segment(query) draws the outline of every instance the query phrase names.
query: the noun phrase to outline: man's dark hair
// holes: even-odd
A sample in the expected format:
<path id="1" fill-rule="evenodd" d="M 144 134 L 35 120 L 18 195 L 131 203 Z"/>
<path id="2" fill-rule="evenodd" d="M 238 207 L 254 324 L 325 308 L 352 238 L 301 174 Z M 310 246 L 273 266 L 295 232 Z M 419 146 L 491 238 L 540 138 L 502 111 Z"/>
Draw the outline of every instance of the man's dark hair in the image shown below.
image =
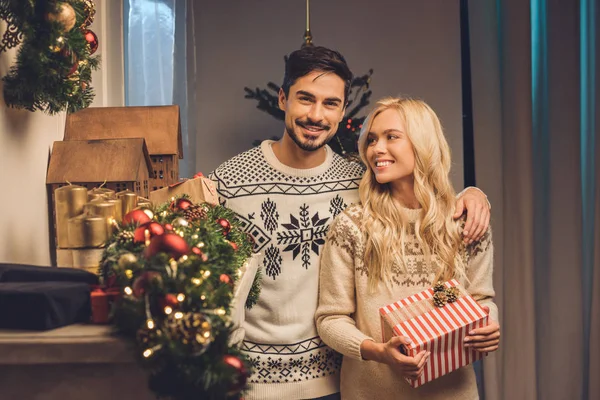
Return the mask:
<path id="1" fill-rule="evenodd" d="M 298 79 L 314 71 L 330 72 L 339 76 L 345 82 L 344 103 L 348 101 L 349 92 L 353 76 L 343 56 L 339 52 L 324 47 L 316 46 L 306 46 L 291 53 L 286 61 L 285 72 L 282 88 L 286 96 L 289 96 L 289 89 Z"/>

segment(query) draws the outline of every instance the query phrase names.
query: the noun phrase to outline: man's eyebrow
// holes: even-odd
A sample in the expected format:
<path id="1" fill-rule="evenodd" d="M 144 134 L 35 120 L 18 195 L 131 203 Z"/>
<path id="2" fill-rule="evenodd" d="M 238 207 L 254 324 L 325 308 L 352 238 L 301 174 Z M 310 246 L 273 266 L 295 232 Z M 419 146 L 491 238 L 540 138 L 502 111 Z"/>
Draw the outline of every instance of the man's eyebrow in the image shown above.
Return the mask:
<path id="1" fill-rule="evenodd" d="M 299 89 L 296 93 L 297 96 L 304 96 L 309 97 L 314 99 L 315 97 L 316 96 L 311 93 L 306 91 L 300 90 Z M 325 101 L 336 102 L 340 103 L 343 101 L 338 97 L 329 97 L 325 99 Z"/>

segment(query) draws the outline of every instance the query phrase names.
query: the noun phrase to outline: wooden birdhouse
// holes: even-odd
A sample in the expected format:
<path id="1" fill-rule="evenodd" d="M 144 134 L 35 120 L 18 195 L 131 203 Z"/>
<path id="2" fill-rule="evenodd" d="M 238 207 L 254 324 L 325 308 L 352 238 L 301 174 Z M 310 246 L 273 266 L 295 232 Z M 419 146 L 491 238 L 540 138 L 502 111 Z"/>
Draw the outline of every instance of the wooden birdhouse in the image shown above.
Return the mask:
<path id="1" fill-rule="evenodd" d="M 175 183 L 179 180 L 179 159 L 183 159 L 182 140 L 178 105 L 170 106 L 116 107 L 87 108 L 67 116 L 64 141 L 79 140 L 112 139 L 127 138 L 145 138 L 151 162 L 149 185 L 149 190 L 156 190 Z"/>

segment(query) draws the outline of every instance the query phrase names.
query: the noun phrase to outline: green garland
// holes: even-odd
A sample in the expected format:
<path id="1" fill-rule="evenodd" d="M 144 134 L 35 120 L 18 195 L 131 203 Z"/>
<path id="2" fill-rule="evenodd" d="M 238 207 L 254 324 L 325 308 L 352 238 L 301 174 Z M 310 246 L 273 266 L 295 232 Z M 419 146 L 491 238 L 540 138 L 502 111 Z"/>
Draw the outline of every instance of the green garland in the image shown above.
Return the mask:
<path id="1" fill-rule="evenodd" d="M 226 208 L 205 203 L 190 206 L 190 201 L 183 197 L 159 207 L 149 214 L 153 217 L 143 225 L 132 223 L 125 225 L 112 236 L 102 257 L 100 271 L 108 293 L 112 291 L 120 293 L 113 306 L 111 319 L 117 332 L 134 345 L 139 362 L 150 371 L 149 387 L 159 397 L 181 400 L 194 399 L 240 399 L 250 367 L 239 349 L 229 344 L 231 330 L 229 317 L 234 284 L 239 279 L 238 271 L 252 253 L 253 240 L 242 230 L 234 212 Z M 251 307 L 258 298 L 260 277 L 256 276 L 246 306 Z M 141 210 L 135 210 L 123 219 L 143 222 L 150 219 Z M 166 234 L 176 241 L 165 241 Z"/>
<path id="2" fill-rule="evenodd" d="M 93 0 L 0 0 L 0 18 L 8 22 L 8 27 L 0 42 L 0 53 L 21 44 L 18 52 L 16 62 L 3 79 L 4 102 L 10 107 L 33 111 L 40 110 L 50 115 L 64 111 L 73 112 L 88 107 L 94 98 L 94 92 L 90 84 L 92 71 L 98 69 L 100 60 L 98 56 L 92 56 L 98 44 L 95 34 L 88 29 L 93 20 L 95 12 Z"/>

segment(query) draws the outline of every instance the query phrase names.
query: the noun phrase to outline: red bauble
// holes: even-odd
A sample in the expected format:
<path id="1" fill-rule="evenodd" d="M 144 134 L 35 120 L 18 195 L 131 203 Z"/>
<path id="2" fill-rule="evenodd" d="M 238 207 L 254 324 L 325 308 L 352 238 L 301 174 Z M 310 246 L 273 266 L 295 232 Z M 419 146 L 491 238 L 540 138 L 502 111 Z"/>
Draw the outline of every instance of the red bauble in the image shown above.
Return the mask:
<path id="1" fill-rule="evenodd" d="M 234 242 L 232 241 L 228 241 L 228 242 L 230 245 L 234 250 L 235 251 L 239 250 L 238 249 L 238 245 Z"/>
<path id="2" fill-rule="evenodd" d="M 165 230 L 170 231 L 174 230 L 173 229 L 173 226 L 170 224 L 168 223 L 164 225 Z"/>
<path id="3" fill-rule="evenodd" d="M 164 227 L 160 223 L 153 221 L 152 221 L 141 224 L 139 227 L 135 229 L 134 234 L 134 243 L 144 243 L 146 238 L 145 237 L 145 231 L 148 230 L 150 239 L 155 236 L 162 235 L 165 231 Z"/>
<path id="4" fill-rule="evenodd" d="M 140 225 L 151 221 L 150 217 L 142 210 L 140 209 L 136 209 L 128 213 L 124 216 L 122 221 L 124 225 L 134 224 Z"/>
<path id="5" fill-rule="evenodd" d="M 175 211 L 175 210 L 179 211 L 183 211 L 193 205 L 193 204 L 189 199 L 183 198 L 179 198 L 170 204 L 170 208 Z"/>
<path id="6" fill-rule="evenodd" d="M 248 373 L 242 361 L 238 357 L 231 355 L 224 355 L 223 358 L 223 362 L 233 368 L 234 368 L 237 374 L 229 389 L 228 394 L 231 395 L 239 392 L 245 387 L 248 375 Z"/>
<path id="7" fill-rule="evenodd" d="M 221 274 L 219 279 L 220 279 L 221 282 L 232 286 L 233 282 L 230 276 L 226 274 Z"/>
<path id="8" fill-rule="evenodd" d="M 227 235 L 229 234 L 231 229 L 231 225 L 229 221 L 227 219 L 223 218 L 219 218 L 216 222 L 222 227 L 222 231 L 223 235 Z"/>
<path id="9" fill-rule="evenodd" d="M 174 308 L 178 306 L 179 305 L 179 301 L 177 299 L 176 295 L 169 293 L 164 296 L 160 301 L 160 303 L 163 308 L 167 306 Z"/>
<path id="10" fill-rule="evenodd" d="M 99 44 L 98 39 L 96 35 L 93 31 L 89 30 L 84 30 L 84 35 L 85 39 L 90 47 L 90 55 L 95 53 L 97 51 Z"/>
<path id="11" fill-rule="evenodd" d="M 165 233 L 165 234 L 153 237 L 150 242 L 150 243 L 146 248 L 144 253 L 145 257 L 150 258 L 162 252 L 168 253 L 172 258 L 178 259 L 184 255 L 188 254 L 190 250 L 186 241 L 179 235 L 172 233 Z"/>
<path id="12" fill-rule="evenodd" d="M 161 281 L 162 279 L 161 274 L 156 271 L 147 271 L 142 273 L 139 277 L 136 278 L 132 286 L 134 296 L 139 298 L 145 294 L 146 290 L 149 285 L 149 283 L 153 280 Z"/>

